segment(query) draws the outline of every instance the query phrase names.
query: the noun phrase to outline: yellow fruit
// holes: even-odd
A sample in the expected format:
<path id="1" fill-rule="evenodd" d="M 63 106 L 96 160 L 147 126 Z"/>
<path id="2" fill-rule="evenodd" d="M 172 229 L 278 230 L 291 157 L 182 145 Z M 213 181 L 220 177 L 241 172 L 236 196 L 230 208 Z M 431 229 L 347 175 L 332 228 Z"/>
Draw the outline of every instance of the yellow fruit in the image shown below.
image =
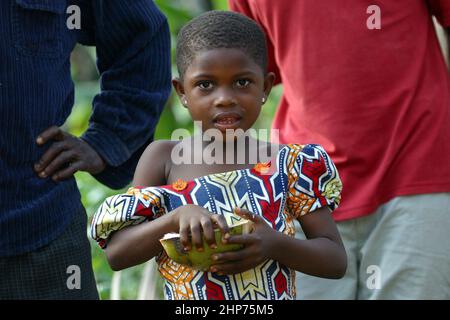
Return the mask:
<path id="1" fill-rule="evenodd" d="M 171 259 L 180 264 L 186 265 L 196 270 L 207 271 L 212 264 L 211 256 L 216 253 L 240 250 L 244 245 L 236 244 L 226 244 L 222 242 L 222 233 L 220 229 L 214 229 L 217 248 L 213 249 L 209 247 L 205 240 L 203 240 L 203 251 L 198 251 L 194 245 L 191 250 L 186 251 L 181 244 L 179 234 L 173 233 L 166 234 L 160 241 L 166 253 Z M 229 235 L 242 235 L 250 232 L 252 228 L 253 222 L 246 220 L 241 220 L 241 221 L 232 226 L 229 227 Z"/>

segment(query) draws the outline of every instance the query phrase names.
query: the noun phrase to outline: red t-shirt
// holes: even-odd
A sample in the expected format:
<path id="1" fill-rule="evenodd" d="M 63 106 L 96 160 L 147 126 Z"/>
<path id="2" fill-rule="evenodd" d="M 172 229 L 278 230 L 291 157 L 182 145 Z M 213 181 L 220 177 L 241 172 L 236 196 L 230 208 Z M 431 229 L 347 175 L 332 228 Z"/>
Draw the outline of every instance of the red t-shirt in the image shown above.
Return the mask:
<path id="1" fill-rule="evenodd" d="M 343 182 L 342 206 L 333 213 L 336 220 L 344 220 L 370 214 L 382 204 L 397 196 L 450 191 L 450 77 L 436 35 L 431 16 L 435 15 L 443 26 L 450 26 L 450 0 L 413 1 L 409 0 L 342 0 L 230 0 L 231 9 L 247 15 L 262 25 L 267 34 L 271 69 L 283 84 L 284 92 L 273 126 L 280 130 L 280 143 L 320 143 L 335 161 Z M 378 4 L 381 20 L 373 20 L 373 11 L 367 13 L 369 5 Z M 371 22 L 381 21 L 381 29 L 368 29 L 367 19 Z"/>

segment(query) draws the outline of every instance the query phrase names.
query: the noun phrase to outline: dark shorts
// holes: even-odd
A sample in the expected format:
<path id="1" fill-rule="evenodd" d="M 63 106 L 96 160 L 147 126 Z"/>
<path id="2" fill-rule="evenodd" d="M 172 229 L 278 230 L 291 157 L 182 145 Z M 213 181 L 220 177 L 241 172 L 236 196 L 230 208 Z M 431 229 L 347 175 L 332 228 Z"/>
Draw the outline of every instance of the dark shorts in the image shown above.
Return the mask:
<path id="1" fill-rule="evenodd" d="M 84 211 L 76 214 L 67 228 L 61 236 L 47 245 L 32 252 L 18 256 L 4 258 L 0 258 L 0 299 L 99 299 L 93 271 L 90 245 L 87 235 L 87 217 Z"/>

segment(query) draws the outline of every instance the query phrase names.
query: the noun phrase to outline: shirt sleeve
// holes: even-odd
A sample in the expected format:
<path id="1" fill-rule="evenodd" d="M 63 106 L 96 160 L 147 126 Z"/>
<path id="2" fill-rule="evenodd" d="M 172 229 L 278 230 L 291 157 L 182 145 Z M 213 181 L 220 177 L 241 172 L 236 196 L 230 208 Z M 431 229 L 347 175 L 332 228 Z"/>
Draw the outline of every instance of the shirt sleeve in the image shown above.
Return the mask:
<path id="1" fill-rule="evenodd" d="M 258 15 L 254 11 L 253 7 L 248 0 L 228 0 L 230 10 L 240 13 L 244 15 L 257 22 L 265 32 L 267 45 L 268 57 L 268 71 L 272 72 L 276 75 L 274 85 L 282 83 L 281 75 L 275 58 L 275 48 L 273 43 L 269 36 L 268 29 L 267 31 L 268 26 L 266 26 L 262 23 L 261 19 L 258 19 Z"/>
<path id="2" fill-rule="evenodd" d="M 135 0 L 131 1 L 115 0 L 102 1 L 95 0 L 81 3 L 85 7 L 91 10 L 83 10 L 82 28 L 78 38 L 80 43 L 88 45 L 95 45 L 97 50 L 97 66 L 100 73 L 101 92 L 93 99 L 93 111 L 88 128 L 81 138 L 91 145 L 107 163 L 106 169 L 100 174 L 93 177 L 112 188 L 121 188 L 131 181 L 137 161 L 146 145 L 152 140 L 153 133 L 171 89 L 170 33 L 167 20 L 151 0 Z"/>
<path id="3" fill-rule="evenodd" d="M 164 205 L 164 197 L 157 187 L 149 187 L 143 188 L 139 187 L 130 188 L 125 194 L 120 194 L 109 197 L 102 203 L 94 215 L 92 221 L 90 228 L 90 232 L 91 238 L 95 240 L 105 250 L 107 241 L 113 232 L 117 231 L 129 226 L 134 225 L 153 220 L 166 213 L 168 208 Z"/>
<path id="4" fill-rule="evenodd" d="M 450 1 L 448 0 L 427 0 L 430 8 L 431 13 L 432 13 L 443 27 L 450 27 Z"/>
<path id="5" fill-rule="evenodd" d="M 329 156 L 321 146 L 312 144 L 303 146 L 297 145 L 290 145 L 289 153 L 287 157 L 288 187 L 287 205 L 290 213 L 297 218 L 326 206 L 332 211 L 336 209 L 340 203 L 342 188 L 342 184 L 337 169 Z"/>

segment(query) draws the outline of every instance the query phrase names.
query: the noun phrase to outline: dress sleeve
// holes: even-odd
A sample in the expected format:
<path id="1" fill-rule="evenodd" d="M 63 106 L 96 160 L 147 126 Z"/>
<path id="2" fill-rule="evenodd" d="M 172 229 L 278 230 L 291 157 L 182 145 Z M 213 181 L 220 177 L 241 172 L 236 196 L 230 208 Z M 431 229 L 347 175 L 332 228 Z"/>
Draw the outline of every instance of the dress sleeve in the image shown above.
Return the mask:
<path id="1" fill-rule="evenodd" d="M 303 146 L 297 145 L 289 145 L 289 149 L 287 157 L 288 187 L 287 206 L 291 214 L 297 219 L 322 207 L 326 206 L 332 211 L 338 207 L 341 198 L 342 184 L 337 169 L 329 156 L 321 146 L 312 144 Z"/>
<path id="2" fill-rule="evenodd" d="M 153 220 L 166 213 L 167 209 L 164 203 L 164 197 L 157 187 L 149 187 L 145 188 L 139 187 L 130 188 L 126 193 L 112 196 L 107 198 L 100 206 L 93 217 L 90 229 L 90 236 L 104 249 L 106 248 L 107 240 L 112 233 L 131 225 L 136 225 L 148 221 Z"/>

